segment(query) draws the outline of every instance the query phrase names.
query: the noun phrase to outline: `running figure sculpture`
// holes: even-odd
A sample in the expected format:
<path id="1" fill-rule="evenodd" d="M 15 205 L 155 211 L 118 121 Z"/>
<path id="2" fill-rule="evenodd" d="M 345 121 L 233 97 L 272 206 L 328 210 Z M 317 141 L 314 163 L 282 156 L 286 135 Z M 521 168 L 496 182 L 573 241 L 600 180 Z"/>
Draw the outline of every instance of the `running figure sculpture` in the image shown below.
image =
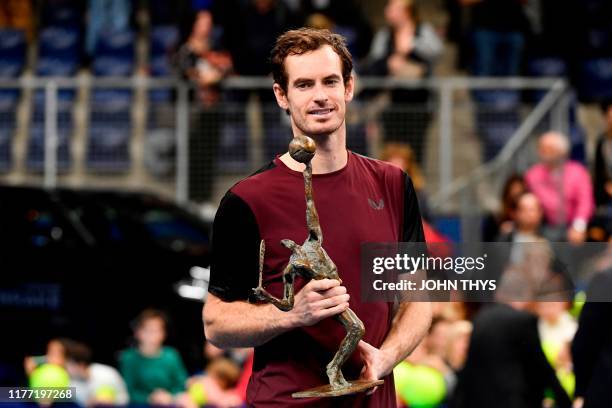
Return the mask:
<path id="1" fill-rule="evenodd" d="M 287 239 L 282 240 L 281 244 L 292 251 L 288 264 L 283 271 L 284 293 L 283 299 L 278 299 L 265 290 L 262 285 L 262 278 L 265 244 L 262 239 L 260 246 L 259 286 L 253 289 L 255 296 L 258 300 L 270 302 L 282 311 L 288 311 L 292 309 L 294 304 L 294 281 L 295 275 L 299 275 L 308 280 L 313 279 L 334 279 L 341 281 L 336 266 L 322 246 L 323 236 L 317 212 L 313 198 L 312 185 L 312 168 L 311 161 L 314 156 L 316 148 L 314 141 L 306 136 L 298 136 L 293 139 L 289 146 L 289 153 L 293 159 L 305 165 L 304 176 L 306 203 L 306 217 L 308 229 L 308 236 L 302 245 L 298 245 L 294 241 Z M 329 385 L 293 394 L 295 398 L 307 397 L 338 396 L 363 391 L 383 383 L 383 380 L 373 381 L 366 381 L 362 380 L 349 382 L 343 376 L 341 368 L 357 346 L 365 332 L 364 324 L 350 308 L 335 317 L 344 327 L 347 333 L 333 359 L 326 367 L 326 372 L 329 379 Z"/>

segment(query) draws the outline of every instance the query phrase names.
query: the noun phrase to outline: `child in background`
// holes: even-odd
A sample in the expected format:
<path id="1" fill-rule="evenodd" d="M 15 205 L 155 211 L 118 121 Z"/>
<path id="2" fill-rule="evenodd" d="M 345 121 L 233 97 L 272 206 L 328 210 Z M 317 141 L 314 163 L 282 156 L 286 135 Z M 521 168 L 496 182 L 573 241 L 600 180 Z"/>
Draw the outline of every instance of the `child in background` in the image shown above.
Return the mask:
<path id="1" fill-rule="evenodd" d="M 44 364 L 51 364 L 64 367 L 65 363 L 65 344 L 67 340 L 63 338 L 55 338 L 48 341 L 46 354 L 41 356 L 27 356 L 24 361 L 24 367 L 25 371 L 28 376 L 38 367 Z"/>
<path id="2" fill-rule="evenodd" d="M 163 313 L 156 310 L 149 309 L 142 312 L 136 320 L 134 327 L 134 334 L 136 341 L 136 346 L 122 351 L 119 359 L 121 372 L 127 385 L 131 403 L 138 404 L 166 405 L 176 405 L 184 407 L 194 407 L 193 403 L 185 392 L 187 376 L 183 363 L 179 354 L 174 348 L 163 345 L 166 335 L 166 319 Z"/>
<path id="3" fill-rule="evenodd" d="M 76 400 L 82 406 L 111 405 L 128 405 L 128 395 L 125 383 L 115 368 L 107 365 L 92 362 L 92 352 L 90 348 L 82 343 L 74 341 L 65 342 L 66 354 L 66 367 L 71 378 L 71 387 L 76 387 Z"/>
<path id="4" fill-rule="evenodd" d="M 190 380 L 189 393 L 193 401 L 200 406 L 205 405 L 212 405 L 221 408 L 237 407 L 243 405 L 243 400 L 234 389 L 237 384 L 241 374 L 240 369 L 236 363 L 224 357 L 217 357 L 210 362 L 206 368 L 204 375 L 194 377 Z"/>

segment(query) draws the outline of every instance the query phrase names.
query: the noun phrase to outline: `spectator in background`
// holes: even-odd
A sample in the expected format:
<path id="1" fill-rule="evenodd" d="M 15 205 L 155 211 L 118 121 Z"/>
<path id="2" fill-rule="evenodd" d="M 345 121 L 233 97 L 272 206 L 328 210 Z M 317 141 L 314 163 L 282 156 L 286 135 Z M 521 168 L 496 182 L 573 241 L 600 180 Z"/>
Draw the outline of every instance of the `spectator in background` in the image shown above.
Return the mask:
<path id="1" fill-rule="evenodd" d="M 420 167 L 416 159 L 414 151 L 410 146 L 404 143 L 391 142 L 384 145 L 380 159 L 395 165 L 400 168 L 408 174 L 412 180 L 416 193 L 423 219 L 427 221 L 431 220 L 427 196 L 425 189 L 425 180 Z"/>
<path id="2" fill-rule="evenodd" d="M 472 44 L 473 60 L 472 73 L 477 76 L 514 76 L 519 74 L 525 45 L 525 36 L 529 29 L 529 23 L 524 12 L 524 5 L 527 0 L 459 0 L 462 5 L 471 8 Z"/>
<path id="3" fill-rule="evenodd" d="M 332 31 L 342 35 L 347 39 L 347 45 L 351 53 L 357 62 L 355 68 L 359 72 L 359 62 L 366 57 L 369 51 L 372 38 L 372 29 L 368 20 L 364 14 L 361 7 L 358 6 L 354 0 L 301 0 L 299 11 L 305 23 L 315 15 L 324 16 L 332 22 L 333 27 Z"/>
<path id="4" fill-rule="evenodd" d="M 600 136 L 596 144 L 595 157 L 595 163 L 593 176 L 595 189 L 595 197 L 597 208 L 604 208 L 608 209 L 612 207 L 612 100 L 607 100 L 601 104 L 604 117 L 606 129 Z"/>
<path id="5" fill-rule="evenodd" d="M 212 13 L 208 10 L 201 10 L 195 16 L 190 36 L 180 48 L 177 54 L 177 62 L 180 72 L 187 78 L 196 84 L 197 118 L 191 127 L 190 144 L 190 172 L 189 183 L 190 199 L 209 205 L 212 197 L 217 149 L 220 135 L 221 115 L 218 104 L 221 99 L 219 84 L 232 70 L 232 61 L 230 55 L 213 42 L 212 35 L 214 22 Z"/>
<path id="6" fill-rule="evenodd" d="M 385 18 L 387 26 L 376 33 L 370 52 L 367 73 L 371 75 L 390 76 L 395 78 L 417 80 L 432 76 L 433 64 L 442 51 L 442 42 L 431 25 L 420 20 L 414 0 L 389 0 L 385 8 Z M 425 89 L 399 89 L 391 91 L 391 104 L 382 114 L 385 141 L 404 142 L 409 144 L 414 151 L 417 163 L 423 164 L 426 131 L 432 114 L 427 104 L 429 100 L 429 91 Z"/>
<path id="7" fill-rule="evenodd" d="M 532 242 L 545 242 L 546 240 L 540 233 L 543 215 L 542 207 L 537 197 L 533 193 L 527 192 L 523 192 L 516 200 L 515 208 L 513 216 L 514 220 L 510 229 L 507 233 L 503 233 L 498 237 L 497 241 L 506 242 L 515 242 L 519 243 Z"/>
<path id="8" fill-rule="evenodd" d="M 137 318 L 134 325 L 134 334 L 136 341 L 136 346 L 122 351 L 119 359 L 121 372 L 127 385 L 131 403 L 138 404 L 169 405 L 177 405 L 191 408 L 194 404 L 185 392 L 186 388 L 187 374 L 180 356 L 174 348 L 163 345 L 166 335 L 166 319 L 164 314 L 158 310 L 146 309 Z"/>
<path id="9" fill-rule="evenodd" d="M 526 311 L 529 303 L 516 301 L 498 290 L 498 294 L 504 303 L 494 304 L 481 310 L 475 318 L 473 324 L 473 330 L 466 363 L 459 377 L 457 388 L 451 407 L 480 408 L 541 408 L 545 390 L 549 387 L 554 393 L 557 407 L 566 408 L 571 407 L 571 402 L 556 377 L 541 348 L 538 334 L 536 317 Z"/>
<path id="10" fill-rule="evenodd" d="M 97 42 L 99 38 L 105 31 L 118 32 L 125 31 L 129 29 L 132 12 L 132 4 L 131 0 L 89 0 L 88 7 L 88 22 L 86 26 L 86 40 L 85 44 L 87 54 L 91 57 L 95 54 Z"/>
<path id="11" fill-rule="evenodd" d="M 578 328 L 571 348 L 576 379 L 575 400 L 574 408 L 607 408 L 612 406 L 612 394 L 609 389 L 612 382 L 612 324 L 612 303 L 600 301 L 587 301 L 582 310 L 579 321 Z M 609 299 L 612 288 L 612 269 L 608 269 L 600 273 L 591 281 L 587 294 L 587 299 L 600 300 Z"/>
<path id="12" fill-rule="evenodd" d="M 31 40 L 33 33 L 33 25 L 32 6 L 31 1 L 25 0 L 2 0 L 0 3 L 0 28 L 10 28 L 22 30 L 26 33 L 27 38 Z"/>
<path id="13" fill-rule="evenodd" d="M 594 209 L 594 203 L 591 179 L 587 169 L 581 164 L 567 159 L 569 148 L 569 141 L 565 136 L 557 132 L 549 132 L 542 135 L 538 142 L 538 154 L 540 162 L 531 167 L 525 174 L 525 179 L 528 187 L 538 198 L 543 208 L 546 225 L 543 231 L 544 236 L 552 241 L 568 241 L 574 243 L 582 243 L 586 237 L 586 228 Z"/>
<path id="14" fill-rule="evenodd" d="M 96 363 L 92 363 L 92 353 L 89 347 L 84 344 L 74 341 L 70 341 L 66 343 L 66 367 L 71 379 L 71 386 L 76 387 L 76 399 L 79 404 L 83 406 L 101 405 L 127 405 L 129 399 L 125 383 L 116 369 L 110 366 Z"/>
<path id="15" fill-rule="evenodd" d="M 501 205 L 501 209 L 499 213 L 490 215 L 483 221 L 483 242 L 491 242 L 496 240 L 501 236 L 509 234 L 513 231 L 517 199 L 525 192 L 527 188 L 524 180 L 522 176 L 517 174 L 512 174 L 506 181 L 502 190 Z"/>
<path id="16" fill-rule="evenodd" d="M 447 364 L 456 374 L 461 371 L 464 367 L 470 342 L 470 338 L 472 331 L 472 323 L 466 320 L 459 320 L 451 323 L 450 331 L 446 349 L 445 359 Z"/>
<path id="17" fill-rule="evenodd" d="M 65 366 L 66 354 L 66 349 L 65 344 L 69 341 L 64 338 L 55 338 L 50 340 L 47 345 L 46 354 L 41 356 L 29 356 L 24 359 L 24 370 L 28 376 L 38 367 L 44 364 L 51 364 L 61 366 Z"/>
<path id="18" fill-rule="evenodd" d="M 199 405 L 211 405 L 221 408 L 241 406 L 244 401 L 234 389 L 240 377 L 240 369 L 236 363 L 224 357 L 217 357 L 208 364 L 203 375 L 192 377 L 190 380 L 189 392 L 192 398 Z M 197 395 L 198 388 L 200 391 L 200 395 L 206 399 L 194 397 Z"/>

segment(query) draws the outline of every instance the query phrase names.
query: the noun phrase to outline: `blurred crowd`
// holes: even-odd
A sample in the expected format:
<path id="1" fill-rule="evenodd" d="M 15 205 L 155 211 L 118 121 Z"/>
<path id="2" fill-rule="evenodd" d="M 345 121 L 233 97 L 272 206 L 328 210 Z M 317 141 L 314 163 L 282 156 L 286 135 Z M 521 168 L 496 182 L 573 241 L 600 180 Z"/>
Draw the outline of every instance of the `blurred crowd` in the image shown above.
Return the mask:
<path id="1" fill-rule="evenodd" d="M 434 318 L 426 337 L 407 359 L 394 368 L 398 407 L 482 407 L 499 406 L 568 407 L 570 398 L 587 396 L 594 383 L 602 382 L 602 372 L 593 369 L 606 364 L 593 360 L 590 356 L 604 351 L 608 328 L 601 326 L 602 318 L 610 318 L 609 314 L 593 314 L 609 309 L 609 304 L 593 304 L 581 302 L 502 302 L 495 304 L 485 304 L 450 302 L 433 304 Z M 80 341 L 66 338 L 50 338 L 45 355 L 26 357 L 24 365 L 31 387 L 76 387 L 76 405 L 85 407 L 123 405 L 139 406 L 220 407 L 243 407 L 253 362 L 253 349 L 222 350 L 209 343 L 202 345 L 206 363 L 202 370 L 188 373 L 176 348 L 165 344 L 167 317 L 161 310 L 146 309 L 134 320 L 132 346 L 118 351 L 116 363 L 111 365 L 97 363 L 93 358 L 95 351 Z M 603 339 L 592 339 L 596 331 L 603 335 Z"/>

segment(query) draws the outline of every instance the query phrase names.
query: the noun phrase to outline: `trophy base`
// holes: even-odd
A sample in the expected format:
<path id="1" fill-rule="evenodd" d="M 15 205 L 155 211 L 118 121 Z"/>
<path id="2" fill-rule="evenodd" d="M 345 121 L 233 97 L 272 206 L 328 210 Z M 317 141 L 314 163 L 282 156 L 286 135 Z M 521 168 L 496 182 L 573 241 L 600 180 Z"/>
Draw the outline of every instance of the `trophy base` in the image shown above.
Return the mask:
<path id="1" fill-rule="evenodd" d="M 365 391 L 369 389 L 383 384 L 385 380 L 378 380 L 374 381 L 366 380 L 359 380 L 355 381 L 350 381 L 348 386 L 334 390 L 329 384 L 313 388 L 305 391 L 295 393 L 291 394 L 293 398 L 331 397 L 336 397 Z"/>

